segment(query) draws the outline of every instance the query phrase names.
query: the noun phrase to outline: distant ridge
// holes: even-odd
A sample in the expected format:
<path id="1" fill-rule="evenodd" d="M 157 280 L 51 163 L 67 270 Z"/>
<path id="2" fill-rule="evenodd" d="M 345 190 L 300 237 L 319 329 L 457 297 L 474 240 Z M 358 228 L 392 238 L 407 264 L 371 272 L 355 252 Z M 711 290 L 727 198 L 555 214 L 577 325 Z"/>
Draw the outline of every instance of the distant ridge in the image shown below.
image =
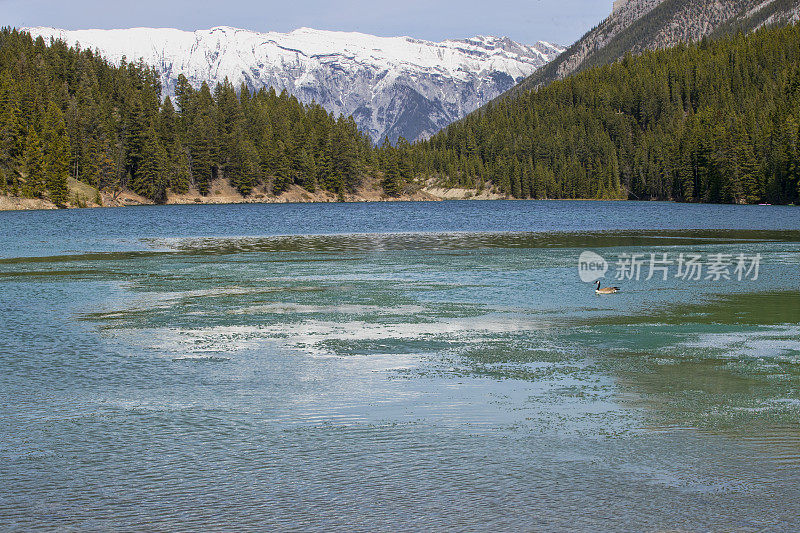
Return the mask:
<path id="1" fill-rule="evenodd" d="M 592 67 L 610 63 L 621 58 L 627 53 L 639 53 L 643 51 L 669 48 L 683 42 L 693 42 L 709 36 L 718 36 L 737 31 L 751 31 L 768 24 L 797 22 L 800 18 L 800 0 L 616 0 L 612 14 L 571 46 L 561 55 L 500 97 L 512 96 Z"/>
<path id="2" fill-rule="evenodd" d="M 24 29 L 36 37 L 61 39 L 71 46 L 78 43 L 84 48 L 96 49 L 112 62 L 143 60 L 158 70 L 166 94 L 172 94 L 178 76 L 183 73 L 197 89 L 204 81 L 213 86 L 227 77 L 237 88 L 242 81 L 252 89 L 274 87 L 277 91 L 286 90 L 305 103 L 315 101 L 334 114 L 353 115 L 360 128 L 377 143 L 386 135 L 393 141 L 402 136 L 410 140 L 425 138 L 484 104 L 522 80 L 563 51 L 563 47 L 542 41 L 532 45 L 521 44 L 504 37 L 479 36 L 467 39 L 434 42 L 406 37 L 379 37 L 358 33 L 335 32 L 301 28 L 288 33 L 261 33 L 227 27 L 190 32 L 173 29 L 136 28 L 132 29 L 71 31 L 40 27 Z"/>

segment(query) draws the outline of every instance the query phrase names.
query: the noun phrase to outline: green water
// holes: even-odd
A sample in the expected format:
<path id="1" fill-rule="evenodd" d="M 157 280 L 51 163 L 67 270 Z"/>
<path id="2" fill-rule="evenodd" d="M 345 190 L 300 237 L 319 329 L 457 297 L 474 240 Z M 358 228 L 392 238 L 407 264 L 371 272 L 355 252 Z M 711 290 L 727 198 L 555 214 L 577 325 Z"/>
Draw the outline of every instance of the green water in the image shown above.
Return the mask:
<path id="1" fill-rule="evenodd" d="M 796 209 L 616 203 L 470 202 L 397 206 L 213 206 L 0 215 L 0 366 L 0 528 L 7 530 L 56 529 L 97 530 L 623 530 L 797 530 L 800 526 L 800 229 Z M 577 276 L 578 255 L 587 248 L 610 258 L 627 253 L 762 254 L 759 280 L 614 280 L 609 273 L 603 283 L 621 285 L 622 293 L 600 297 Z M 387 231 L 357 232 L 381 224 Z"/>

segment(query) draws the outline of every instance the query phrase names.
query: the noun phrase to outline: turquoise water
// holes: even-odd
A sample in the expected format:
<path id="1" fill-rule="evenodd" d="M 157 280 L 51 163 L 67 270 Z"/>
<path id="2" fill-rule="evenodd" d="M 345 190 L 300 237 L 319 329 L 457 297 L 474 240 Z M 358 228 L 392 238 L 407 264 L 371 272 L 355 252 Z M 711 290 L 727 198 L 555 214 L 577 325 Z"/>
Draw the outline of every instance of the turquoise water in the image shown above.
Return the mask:
<path id="1" fill-rule="evenodd" d="M 0 527 L 4 530 L 59 529 L 92 530 L 622 530 L 797 530 L 800 525 L 800 215 L 799 208 L 586 202 L 445 202 L 417 204 L 178 206 L 0 214 Z M 609 273 L 603 283 L 623 286 L 620 294 L 600 298 L 578 275 L 578 255 L 590 249 L 609 259 L 635 253 L 762 255 L 758 280 L 614 280 Z"/>

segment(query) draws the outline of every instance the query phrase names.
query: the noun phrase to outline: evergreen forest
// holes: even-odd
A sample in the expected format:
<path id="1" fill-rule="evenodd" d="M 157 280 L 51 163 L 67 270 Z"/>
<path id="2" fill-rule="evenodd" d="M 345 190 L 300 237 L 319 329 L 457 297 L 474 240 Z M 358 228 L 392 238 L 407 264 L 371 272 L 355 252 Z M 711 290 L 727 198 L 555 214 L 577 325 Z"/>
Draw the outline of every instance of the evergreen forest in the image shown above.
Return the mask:
<path id="1" fill-rule="evenodd" d="M 252 93 L 246 86 L 235 88 L 227 81 L 211 89 L 206 83 L 194 90 L 185 77 L 178 78 L 174 102 L 162 97 L 158 73 L 140 62 L 113 65 L 90 50 L 74 49 L 59 41 L 48 43 L 17 30 L 3 29 L 0 38 L 0 192 L 27 197 L 44 197 L 59 205 L 67 202 L 67 181 L 70 176 L 103 191 L 131 190 L 157 203 L 166 202 L 168 189 L 180 193 L 195 185 L 200 194 L 208 194 L 211 180 L 224 177 L 245 197 L 259 184 L 265 184 L 277 195 L 295 183 L 312 192 L 318 187 L 340 194 L 354 190 L 371 164 L 376 152 L 369 138 L 359 132 L 352 118 L 334 117 L 317 105 L 304 105 L 288 94 L 264 89 Z"/>
<path id="2" fill-rule="evenodd" d="M 627 55 L 617 63 L 596 67 L 513 98 L 500 99 L 454 124 L 413 149 L 417 172 L 441 176 L 448 185 L 481 188 L 490 183 L 504 193 L 517 198 L 580 198 L 667 199 L 689 202 L 756 203 L 797 203 L 800 175 L 800 24 L 723 37 L 636 56 Z"/>
<path id="3" fill-rule="evenodd" d="M 368 179 L 380 184 L 387 196 L 397 196 L 426 184 L 494 191 L 517 198 L 665 199 L 690 202 L 798 203 L 800 190 L 800 25 L 757 30 L 624 58 L 612 64 L 591 69 L 512 98 L 499 99 L 422 142 L 373 145 L 349 117 L 334 117 L 317 104 L 305 105 L 285 92 L 232 86 L 229 82 L 194 88 L 185 77 L 178 78 L 174 101 L 163 97 L 157 72 L 140 62 L 111 63 L 90 50 L 82 50 L 58 41 L 48 43 L 12 28 L 0 30 L 0 194 L 46 198 L 61 206 L 68 202 L 68 178 L 74 178 L 109 193 L 129 189 L 159 204 L 167 201 L 168 191 L 209 194 L 213 179 L 226 179 L 245 197 L 259 186 L 276 195 L 295 185 L 312 192 L 320 188 L 341 196 L 354 192 Z"/>

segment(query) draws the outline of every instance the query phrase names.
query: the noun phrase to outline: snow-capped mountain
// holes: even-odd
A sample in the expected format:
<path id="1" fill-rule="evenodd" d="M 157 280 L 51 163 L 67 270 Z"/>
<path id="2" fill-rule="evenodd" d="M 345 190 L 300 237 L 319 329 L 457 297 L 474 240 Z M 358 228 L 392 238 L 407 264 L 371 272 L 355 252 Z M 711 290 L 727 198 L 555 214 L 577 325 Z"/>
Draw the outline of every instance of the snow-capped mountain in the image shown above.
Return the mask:
<path id="1" fill-rule="evenodd" d="M 160 71 L 165 94 L 172 94 L 178 76 L 183 73 L 196 88 L 206 80 L 212 85 L 227 78 L 237 87 L 243 81 L 252 89 L 272 86 L 279 91 L 285 89 L 305 102 L 315 101 L 334 114 L 353 115 L 359 126 L 377 142 L 386 136 L 395 141 L 400 136 L 413 140 L 427 137 L 489 101 L 529 75 L 563 51 L 559 46 L 541 41 L 533 45 L 523 45 L 506 38 L 487 37 L 433 42 L 404 37 L 387 38 L 355 33 L 325 31 L 303 28 L 287 33 L 261 33 L 226 27 L 190 32 L 173 29 L 140 28 L 119 30 L 91 30 L 69 31 L 40 27 L 25 29 L 35 37 L 62 39 L 68 44 L 97 50 L 112 62 L 143 60 Z"/>

